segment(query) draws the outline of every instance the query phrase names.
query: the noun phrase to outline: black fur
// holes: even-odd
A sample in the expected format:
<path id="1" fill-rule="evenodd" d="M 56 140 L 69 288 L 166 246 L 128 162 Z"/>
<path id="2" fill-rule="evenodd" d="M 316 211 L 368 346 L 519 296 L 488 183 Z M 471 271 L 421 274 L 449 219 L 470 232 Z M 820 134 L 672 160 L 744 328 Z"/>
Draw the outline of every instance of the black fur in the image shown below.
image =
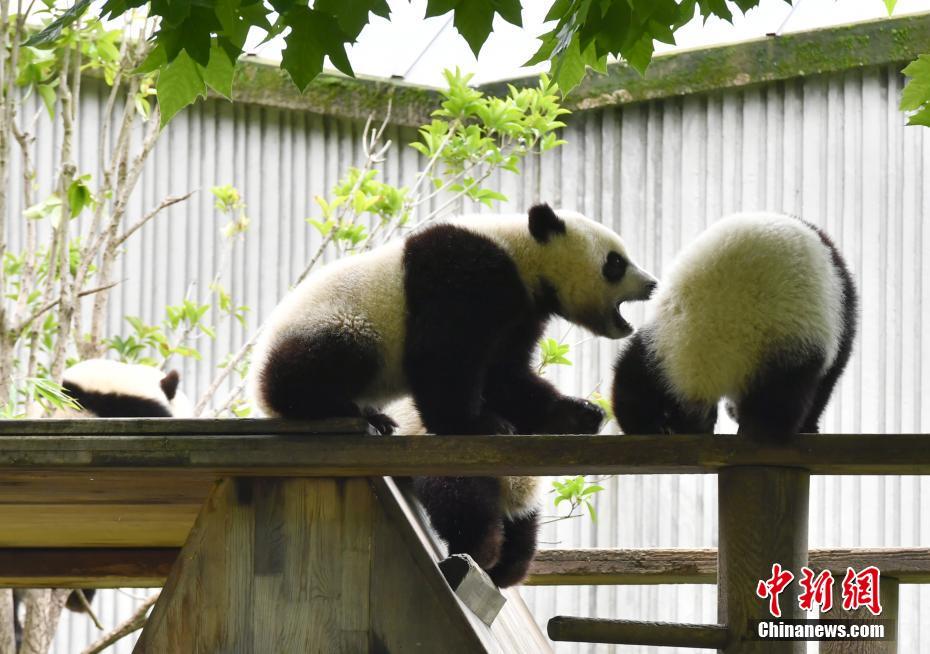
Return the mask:
<path id="1" fill-rule="evenodd" d="M 494 583 L 500 587 L 504 588 L 519 584 L 525 579 L 536 552 L 539 526 L 539 515 L 537 510 L 518 518 L 504 518 L 503 540 L 499 560 L 488 573 Z"/>
<path id="2" fill-rule="evenodd" d="M 544 283 L 540 297 L 530 297 L 510 256 L 491 240 L 453 225 L 439 225 L 410 237 L 405 245 L 404 266 L 408 316 L 404 365 L 411 392 L 427 430 L 437 434 L 460 433 L 537 433 L 547 430 L 548 420 L 577 433 L 596 433 L 602 415 L 594 405 L 562 396 L 551 384 L 540 378 L 530 366 L 535 346 L 557 302 Z"/>
<path id="3" fill-rule="evenodd" d="M 65 381 L 62 385 L 63 390 L 78 403 L 85 410 L 101 418 L 134 417 L 170 417 L 171 413 L 166 405 L 154 400 L 118 393 L 101 393 L 86 389 L 73 382 Z"/>
<path id="4" fill-rule="evenodd" d="M 279 413 L 295 419 L 317 419 L 331 417 L 354 417 L 363 415 L 362 409 L 351 399 L 362 393 L 370 379 L 377 373 L 381 363 L 375 344 L 361 340 L 355 335 L 336 328 L 312 331 L 303 330 L 296 326 L 279 335 L 262 370 L 262 382 L 260 386 L 266 403 Z M 388 423 L 379 423 L 380 428 L 386 428 Z"/>
<path id="5" fill-rule="evenodd" d="M 531 234 L 538 242 L 547 243 L 552 236 L 563 234 L 566 232 L 566 224 L 555 213 L 548 204 L 540 204 L 532 207 L 528 212 L 529 224 L 529 230 Z"/>
<path id="6" fill-rule="evenodd" d="M 614 366 L 613 407 L 617 421 L 624 433 L 641 435 L 679 433 L 695 434 L 712 432 L 717 418 L 716 406 L 687 406 L 678 401 L 668 390 L 663 380 L 660 367 L 645 342 L 647 332 L 641 330 L 632 336 Z"/>
<path id="7" fill-rule="evenodd" d="M 622 280 L 628 267 L 628 261 L 618 253 L 613 251 L 608 254 L 602 268 L 602 274 L 607 281 L 614 282 L 618 282 Z"/>
<path id="8" fill-rule="evenodd" d="M 439 535 L 448 545 L 449 554 L 467 553 L 485 570 L 490 571 L 500 560 L 504 531 L 503 519 L 500 507 L 500 481 L 495 477 L 420 477 L 414 479 L 414 486 L 420 500 L 430 517 L 430 522 Z"/>
<path id="9" fill-rule="evenodd" d="M 735 403 L 728 403 L 727 409 L 739 424 L 739 434 L 760 439 L 774 439 L 797 433 L 816 433 L 819 429 L 819 420 L 837 382 L 849 360 L 856 331 L 858 301 L 852 277 L 842 257 L 830 239 L 823 231 L 807 222 L 801 221 L 818 235 L 831 254 L 832 262 L 841 281 L 843 293 L 842 317 L 843 326 L 836 358 L 827 371 L 823 372 L 824 352 L 816 350 L 809 352 L 802 363 L 788 363 L 778 356 L 778 347 L 773 345 L 773 356 L 757 372 L 746 393 Z M 647 344 L 648 327 L 634 335 L 616 363 L 613 393 L 613 408 L 619 424 L 625 433 L 708 433 L 713 430 L 717 414 L 717 406 L 685 406 L 670 393 L 660 365 Z"/>
<path id="10" fill-rule="evenodd" d="M 821 229 L 805 221 L 808 226 L 816 232 L 831 254 L 833 265 L 841 280 L 843 288 L 843 318 L 844 324 L 835 361 L 827 371 L 821 380 L 807 416 L 801 428 L 802 433 L 819 433 L 819 420 L 831 396 L 837 382 L 844 370 L 850 358 L 858 324 L 858 298 L 854 281 L 845 261 L 830 237 Z"/>
<path id="11" fill-rule="evenodd" d="M 532 354 L 550 316 L 560 308 L 553 286 L 543 279 L 538 297 L 529 295 L 511 257 L 491 240 L 453 225 L 440 225 L 411 236 L 406 243 L 404 261 L 407 308 L 407 339 L 404 362 L 412 396 L 427 430 L 437 434 L 464 433 L 596 433 L 604 416 L 601 410 L 589 402 L 564 396 L 532 369 Z M 513 522 L 505 519 L 500 507 L 500 483 L 495 478 L 447 478 L 427 477 L 416 480 L 416 489 L 436 531 L 449 546 L 449 554 L 468 553 L 502 587 L 521 581 L 535 553 L 536 518 Z"/>
<path id="12" fill-rule="evenodd" d="M 173 400 L 176 394 L 178 388 L 180 376 L 176 370 L 170 370 L 160 382 L 160 386 L 169 401 Z"/>
<path id="13" fill-rule="evenodd" d="M 536 551 L 538 524 L 537 512 L 518 519 L 510 519 L 503 515 L 500 506 L 501 487 L 498 479 L 489 477 L 422 477 L 414 479 L 414 486 L 435 530 L 448 546 L 449 554 L 468 554 L 487 572 L 494 583 L 502 588 L 520 583 L 525 577 Z"/>

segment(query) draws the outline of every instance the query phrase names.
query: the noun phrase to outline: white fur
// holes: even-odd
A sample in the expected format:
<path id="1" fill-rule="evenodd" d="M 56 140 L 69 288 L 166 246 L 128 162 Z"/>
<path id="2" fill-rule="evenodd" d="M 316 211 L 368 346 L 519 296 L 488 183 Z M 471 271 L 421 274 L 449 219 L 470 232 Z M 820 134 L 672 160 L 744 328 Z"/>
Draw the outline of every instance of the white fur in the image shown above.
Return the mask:
<path id="1" fill-rule="evenodd" d="M 160 384 L 166 373 L 160 369 L 145 365 L 124 363 L 105 359 L 86 359 L 65 370 L 62 381 L 73 383 L 88 391 L 100 393 L 115 393 L 133 396 L 154 401 L 163 405 L 176 417 L 189 417 L 193 412 L 189 399 L 179 390 L 172 401 L 168 401 Z"/>
<path id="2" fill-rule="evenodd" d="M 265 414 L 276 415 L 264 402 L 258 387 L 269 348 L 281 332 L 295 325 L 305 329 L 335 327 L 372 337 L 384 364 L 366 390 L 365 397 L 353 398 L 363 404 L 379 407 L 408 391 L 403 369 L 406 305 L 403 269 L 404 240 L 398 240 L 363 254 L 345 257 L 313 273 L 287 295 L 272 313 L 252 356 L 251 395 Z M 545 244 L 538 243 L 529 233 L 527 214 L 462 217 L 449 222 L 491 239 L 512 256 L 528 292 L 537 292 L 540 278 L 545 277 L 555 284 L 567 318 L 601 335 L 617 338 L 629 335 L 615 324 L 613 317 L 621 301 L 642 297 L 643 287 L 654 279 L 631 262 L 622 283 L 610 284 L 604 280 L 601 269 L 608 252 L 614 250 L 626 257 L 625 247 L 618 235 L 603 225 L 574 212 L 558 211 L 557 215 L 567 224 L 567 234 L 554 236 Z"/>
<path id="3" fill-rule="evenodd" d="M 541 503 L 541 479 L 537 477 L 521 476 L 509 476 L 499 478 L 501 489 L 500 503 L 502 512 L 508 517 L 514 519 L 525 516 L 538 509 Z M 411 435 L 424 436 L 428 433 L 412 400 L 408 397 L 393 402 L 385 409 L 385 413 L 395 420 L 398 425 L 396 433 L 400 435 Z"/>
<path id="4" fill-rule="evenodd" d="M 815 349 L 826 353 L 825 369 L 835 361 L 843 328 L 843 287 L 829 251 L 814 231 L 795 218 L 772 213 L 738 214 L 716 222 L 681 252 L 658 289 L 655 318 L 647 332 L 673 391 L 681 400 L 708 402 L 741 395 L 765 357 L 775 352 L 787 363 L 800 362 Z"/>
<path id="5" fill-rule="evenodd" d="M 306 329 L 333 327 L 370 337 L 377 345 L 383 364 L 377 376 L 370 384 L 367 398 L 357 398 L 361 403 L 378 406 L 404 392 L 406 381 L 402 367 L 406 306 L 403 270 L 403 241 L 395 241 L 366 253 L 345 257 L 314 272 L 290 292 L 272 312 L 253 353 L 251 368 L 255 372 L 262 368 L 269 348 L 279 333 L 293 325 Z M 260 375 L 254 373 L 250 377 L 251 395 L 266 415 L 275 415 L 274 411 L 262 401 L 263 394 L 259 392 Z"/>

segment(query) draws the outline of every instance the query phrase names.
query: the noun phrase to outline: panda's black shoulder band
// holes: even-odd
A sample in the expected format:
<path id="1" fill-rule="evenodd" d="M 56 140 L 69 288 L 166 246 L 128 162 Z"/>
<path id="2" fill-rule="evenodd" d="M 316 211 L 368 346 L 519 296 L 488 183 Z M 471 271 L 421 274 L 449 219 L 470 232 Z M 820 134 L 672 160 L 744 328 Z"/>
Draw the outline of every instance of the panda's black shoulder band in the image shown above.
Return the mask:
<path id="1" fill-rule="evenodd" d="M 544 203 L 531 207 L 528 213 L 529 230 L 534 239 L 541 243 L 546 243 L 553 235 L 564 234 L 566 231 L 566 224 L 555 213 L 549 205 Z"/>

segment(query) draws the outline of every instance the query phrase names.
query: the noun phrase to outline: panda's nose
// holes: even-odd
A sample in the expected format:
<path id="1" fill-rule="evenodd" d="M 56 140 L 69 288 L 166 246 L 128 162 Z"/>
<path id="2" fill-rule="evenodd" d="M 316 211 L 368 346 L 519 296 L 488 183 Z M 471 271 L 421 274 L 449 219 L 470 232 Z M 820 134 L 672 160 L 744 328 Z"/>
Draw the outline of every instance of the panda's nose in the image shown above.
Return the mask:
<path id="1" fill-rule="evenodd" d="M 653 279 L 648 281 L 644 283 L 643 291 L 644 299 L 648 299 L 651 297 L 658 285 L 657 280 Z"/>

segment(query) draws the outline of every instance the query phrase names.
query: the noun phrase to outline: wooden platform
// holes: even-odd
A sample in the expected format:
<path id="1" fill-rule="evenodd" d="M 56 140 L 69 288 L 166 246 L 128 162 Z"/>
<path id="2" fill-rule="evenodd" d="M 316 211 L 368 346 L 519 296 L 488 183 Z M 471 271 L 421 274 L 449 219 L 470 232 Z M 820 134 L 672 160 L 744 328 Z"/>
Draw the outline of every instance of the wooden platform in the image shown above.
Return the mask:
<path id="1" fill-rule="evenodd" d="M 800 564 L 806 561 L 806 489 L 778 481 L 787 474 L 805 482 L 808 474 L 930 474 L 930 437 L 923 435 L 818 435 L 794 437 L 779 445 L 760 444 L 729 436 L 377 436 L 360 420 L 305 423 L 262 420 L 145 420 L 0 421 L 0 585 L 113 586 L 168 584 L 138 651 L 167 651 L 176 633 L 188 633 L 198 652 L 268 644 L 268 616 L 242 610 L 241 595 L 273 602 L 275 583 L 290 587 L 296 602 L 326 585 L 312 578 L 329 567 L 307 530 L 292 528 L 330 514 L 303 514 L 304 508 L 327 496 L 342 506 L 350 494 L 371 509 L 361 541 L 369 543 L 366 557 L 372 568 L 351 586 L 370 601 L 392 568 L 382 557 L 392 539 L 419 553 L 401 567 L 429 592 L 415 601 L 435 609 L 440 633 L 465 634 L 461 651 L 543 652 L 549 646 L 515 592 L 491 631 L 456 602 L 435 565 L 438 555 L 424 540 L 425 527 L 396 492 L 385 493 L 383 476 L 432 475 L 692 474 L 717 473 L 720 484 L 739 477 L 730 494 L 721 493 L 721 512 L 742 528 L 758 511 L 759 502 L 740 507 L 748 487 L 761 494 L 760 478 L 772 477 L 764 497 L 784 497 L 779 532 L 763 521 L 750 531 L 766 541 L 757 568 L 774 558 Z M 343 614 L 353 596 L 332 594 L 312 610 L 347 621 L 318 642 L 296 618 L 287 622 L 294 643 L 335 646 L 357 637 L 377 651 L 377 637 L 400 633 L 396 625 L 419 625 L 409 588 L 401 593 L 409 602 L 355 624 Z M 745 594 L 762 572 L 731 567 L 740 557 L 721 547 L 721 598 Z M 230 489 L 250 488 L 250 498 L 265 488 L 287 489 L 270 506 L 296 511 L 284 529 Z M 720 623 L 730 627 L 727 653 L 756 651 L 738 630 L 743 620 L 733 607 L 756 607 L 757 599 L 748 595 L 732 605 L 722 604 Z M 320 557 L 311 564 L 289 559 L 294 578 L 274 554 L 266 566 L 256 566 L 268 552 L 306 551 Z M 179 612 L 175 602 L 227 607 L 204 616 Z M 238 559 L 225 541 L 228 534 L 249 534 Z M 778 552 L 771 546 L 775 532 L 793 535 Z M 411 638 L 435 643 L 436 634 L 416 632 Z M 610 629 L 635 630 L 641 625 L 620 624 Z M 737 543 L 727 542 L 727 550 L 742 551 Z M 216 637 L 197 640 L 208 631 Z"/>
<path id="2" fill-rule="evenodd" d="M 203 502 L 218 479 L 230 476 L 294 477 L 332 477 L 431 474 L 464 475 L 622 473 L 709 473 L 726 466 L 755 463 L 800 467 L 822 474 L 930 474 L 930 437 L 922 435 L 801 436 L 781 448 L 758 448 L 731 436 L 558 436 L 380 437 L 367 432 L 367 423 L 351 419 L 306 423 L 266 420 L 143 420 L 43 421 L 0 421 L 0 548 L 147 548 L 149 561 L 156 562 L 161 554 L 151 548 L 180 548 Z M 0 551 L 0 576 L 11 555 Z M 34 555 L 54 560 L 54 551 Z M 119 583 L 117 571 L 111 569 L 112 583 Z M 94 554 L 86 553 L 83 560 L 93 564 Z"/>

